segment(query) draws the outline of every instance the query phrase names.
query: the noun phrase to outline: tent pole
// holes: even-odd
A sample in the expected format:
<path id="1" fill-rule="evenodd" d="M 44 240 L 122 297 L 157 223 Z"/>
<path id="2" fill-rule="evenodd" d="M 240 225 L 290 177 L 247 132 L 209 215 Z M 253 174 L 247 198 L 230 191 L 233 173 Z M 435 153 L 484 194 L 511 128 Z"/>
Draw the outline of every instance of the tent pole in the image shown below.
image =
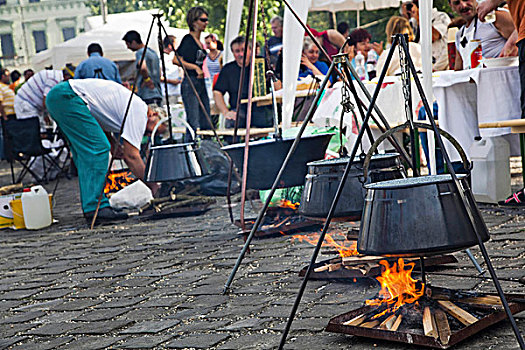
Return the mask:
<path id="1" fill-rule="evenodd" d="M 360 28 L 360 12 L 359 8 L 356 12 L 356 27 L 359 28 Z"/>

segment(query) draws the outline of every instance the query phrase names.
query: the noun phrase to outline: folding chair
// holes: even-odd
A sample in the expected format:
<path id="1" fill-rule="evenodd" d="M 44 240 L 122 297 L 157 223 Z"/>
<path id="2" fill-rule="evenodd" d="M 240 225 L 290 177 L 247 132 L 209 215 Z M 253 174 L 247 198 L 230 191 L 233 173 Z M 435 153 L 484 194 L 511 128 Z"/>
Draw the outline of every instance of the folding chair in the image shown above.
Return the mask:
<path id="1" fill-rule="evenodd" d="M 63 174 L 66 163 L 69 157 L 69 154 L 62 165 L 49 155 L 53 150 L 49 148 L 45 148 L 42 144 L 39 119 L 36 117 L 31 118 L 8 120 L 2 120 L 2 126 L 4 138 L 4 150 L 6 159 L 10 162 L 12 178 L 13 183 L 20 183 L 26 174 L 30 173 L 39 184 L 45 184 L 48 180 L 48 173 L 53 167 L 57 167 Z M 32 167 L 38 157 L 41 157 L 43 170 L 42 175 L 36 173 Z M 15 162 L 21 165 L 23 169 L 19 173 L 15 178 L 14 165 Z M 68 151 L 65 145 L 60 147 L 59 152 Z"/>

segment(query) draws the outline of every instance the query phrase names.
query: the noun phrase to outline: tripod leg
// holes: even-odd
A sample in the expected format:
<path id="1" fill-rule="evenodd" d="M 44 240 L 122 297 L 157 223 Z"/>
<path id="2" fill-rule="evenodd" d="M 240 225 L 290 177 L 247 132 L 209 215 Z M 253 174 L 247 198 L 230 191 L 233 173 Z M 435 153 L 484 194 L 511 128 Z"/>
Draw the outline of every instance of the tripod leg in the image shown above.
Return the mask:
<path id="1" fill-rule="evenodd" d="M 366 129 L 364 126 L 368 124 L 370 119 L 373 107 L 370 107 L 363 121 L 363 126 L 359 132 L 344 172 L 339 183 L 337 190 L 334 197 L 327 217 L 324 224 L 323 229 L 311 258 L 309 265 L 298 292 L 289 317 L 281 338 L 279 349 L 283 349 L 294 318 L 307 285 L 309 277 L 313 270 L 313 267 L 316 261 L 329 226 L 345 184 L 347 178 L 357 152 L 358 147 Z M 386 72 L 392 58 L 393 53 L 398 41 L 397 36 L 393 42 L 387 57 L 385 65 L 379 79 L 378 83 L 371 101 L 371 106 L 375 105 L 382 83 L 386 75 Z"/>

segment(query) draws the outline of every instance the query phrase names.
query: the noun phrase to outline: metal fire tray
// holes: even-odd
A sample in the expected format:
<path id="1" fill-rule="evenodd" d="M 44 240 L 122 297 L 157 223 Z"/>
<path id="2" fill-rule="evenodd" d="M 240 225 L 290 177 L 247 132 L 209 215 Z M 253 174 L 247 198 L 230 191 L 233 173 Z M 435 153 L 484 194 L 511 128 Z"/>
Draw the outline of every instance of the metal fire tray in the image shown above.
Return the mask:
<path id="1" fill-rule="evenodd" d="M 320 223 L 305 219 L 297 215 L 292 217 L 295 220 L 282 220 L 276 224 L 264 224 L 260 225 L 259 230 L 255 232 L 254 236 L 258 238 L 274 237 L 278 235 L 289 234 L 300 232 L 303 232 L 307 229 L 317 229 L 321 227 Z M 245 221 L 245 230 L 240 232 L 240 234 L 249 234 L 255 222 L 256 218 L 247 218 Z M 241 228 L 240 220 L 235 220 L 234 225 Z"/>
<path id="2" fill-rule="evenodd" d="M 138 217 L 141 219 L 146 220 L 150 220 L 161 219 L 171 217 L 196 216 L 205 213 L 213 203 L 212 202 L 208 203 L 200 204 L 195 205 L 182 207 L 172 208 L 167 209 L 157 212 L 152 209 L 145 212 Z"/>
<path id="3" fill-rule="evenodd" d="M 421 334 L 408 331 L 394 331 L 356 326 L 343 325 L 343 323 L 372 310 L 374 307 L 370 306 L 366 306 L 335 317 L 330 320 L 325 330 L 331 332 L 347 334 L 357 336 L 416 345 L 440 349 L 447 349 L 493 325 L 507 318 L 503 309 L 495 309 L 489 314 L 470 325 L 457 330 L 451 330 L 451 333 L 448 344 L 442 344 L 439 340 L 432 337 Z M 505 294 L 512 312 L 514 314 L 525 310 L 525 303 L 522 302 L 524 295 L 512 294 Z M 493 293 L 484 293 L 484 295 L 497 295 Z M 432 287 L 433 291 L 437 287 Z M 512 299 L 519 299 L 519 301 Z"/>
<path id="4" fill-rule="evenodd" d="M 343 267 L 333 271 L 324 271 L 318 272 L 312 271 L 309 278 L 311 280 L 338 279 L 361 278 L 373 278 L 379 276 L 381 273 L 381 266 L 375 262 L 376 266 L 364 271 L 358 267 L 359 263 L 356 262 L 355 264 L 347 265 L 347 268 Z M 425 258 L 425 268 L 435 267 L 444 264 L 457 263 L 457 259 L 452 255 L 439 255 Z M 336 258 L 328 259 L 315 264 L 314 269 L 330 264 L 339 264 L 343 262 L 340 256 Z M 405 259 L 406 262 L 411 262 L 415 263 L 414 269 L 420 269 L 420 258 L 414 258 L 412 259 Z M 385 257 L 380 260 L 386 260 L 390 263 L 398 261 L 396 257 Z M 300 277 L 304 277 L 309 266 L 306 266 L 300 270 L 299 275 Z M 364 265 L 371 262 L 363 261 L 362 264 Z"/>

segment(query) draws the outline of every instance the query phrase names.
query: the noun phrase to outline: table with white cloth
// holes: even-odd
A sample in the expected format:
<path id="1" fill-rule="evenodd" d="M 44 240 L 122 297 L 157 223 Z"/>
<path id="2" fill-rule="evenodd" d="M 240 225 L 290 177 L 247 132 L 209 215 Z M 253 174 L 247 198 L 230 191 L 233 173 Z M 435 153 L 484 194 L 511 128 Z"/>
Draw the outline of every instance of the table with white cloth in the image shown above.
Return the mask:
<path id="1" fill-rule="evenodd" d="M 520 95 L 520 84 L 518 66 L 510 67 L 497 67 L 456 71 L 448 71 L 440 72 L 433 82 L 433 91 L 439 107 L 438 117 L 440 127 L 448 132 L 457 140 L 467 153 L 476 136 L 489 137 L 504 136 L 511 146 L 511 155 L 519 155 L 519 139 L 517 135 L 511 135 L 511 128 L 500 128 L 480 129 L 478 124 L 482 123 L 503 121 L 521 118 Z M 447 143 L 446 147 L 453 162 L 460 160 L 459 155 Z"/>
<path id="2" fill-rule="evenodd" d="M 376 104 L 385 117 L 391 127 L 399 125 L 406 121 L 406 117 L 402 86 L 400 78 L 396 76 L 390 76 L 385 78 L 377 99 Z M 337 82 L 333 87 L 326 89 L 315 113 L 312 120 L 316 126 L 322 127 L 327 126 L 334 126 L 339 127 L 342 109 L 341 103 L 342 97 L 342 82 Z M 343 117 L 343 126 L 347 127 L 346 135 L 348 142 L 346 147 L 349 151 L 356 140 L 358 132 L 358 128 L 354 118 L 349 113 L 345 113 Z M 414 119 L 417 119 L 416 112 L 419 106 L 421 100 L 415 86 L 412 80 L 412 110 L 414 114 Z M 374 81 L 363 81 L 365 87 L 372 97 L 378 83 Z M 370 103 L 364 93 L 358 85 L 354 82 L 359 97 L 364 103 L 367 108 Z M 374 122 L 370 119 L 370 125 L 375 139 L 381 134 Z M 355 107 L 355 112 L 360 126 L 362 123 L 358 108 L 353 96 L 351 100 Z M 370 144 L 366 134 L 363 138 L 363 146 L 366 152 Z M 387 148 L 392 148 L 387 144 Z"/>

